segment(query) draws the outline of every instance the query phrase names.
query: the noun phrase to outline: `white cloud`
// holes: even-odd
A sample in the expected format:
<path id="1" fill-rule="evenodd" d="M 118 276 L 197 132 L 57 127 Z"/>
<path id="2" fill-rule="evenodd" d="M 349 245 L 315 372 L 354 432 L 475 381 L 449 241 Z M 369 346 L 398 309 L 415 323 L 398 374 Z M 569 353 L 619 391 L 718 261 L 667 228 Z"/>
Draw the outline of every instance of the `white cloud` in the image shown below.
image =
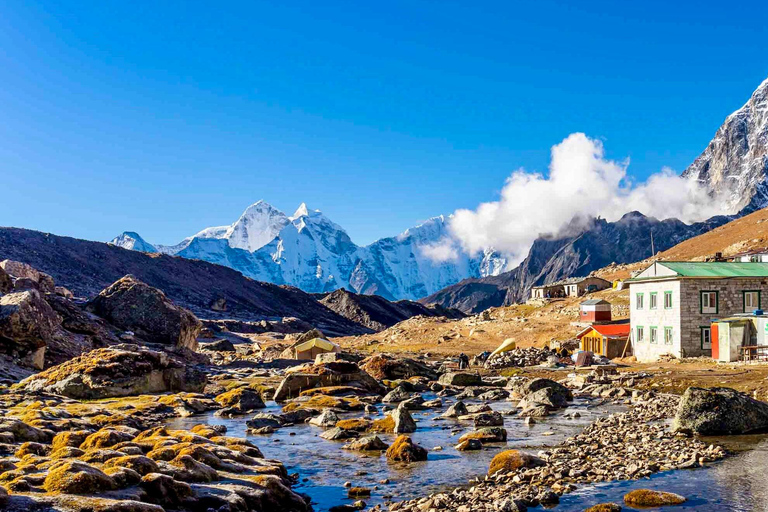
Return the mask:
<path id="1" fill-rule="evenodd" d="M 718 214 L 729 213 L 721 210 L 723 203 L 714 199 L 694 180 L 683 179 L 667 168 L 649 178 L 646 182 L 635 185 L 627 176 L 628 159 L 622 162 L 605 159 L 602 142 L 588 137 L 582 133 L 574 133 L 552 148 L 549 176 L 517 169 L 507 180 L 497 201 L 483 203 L 473 210 L 464 209 L 456 211 L 450 226 L 451 232 L 463 249 L 471 253 L 490 247 L 508 255 L 514 262 L 522 259 L 535 239 L 542 234 L 554 234 L 560 232 L 576 219 L 601 216 L 612 222 L 633 209 L 660 219 L 675 217 L 687 222 L 699 221 Z M 441 249 L 434 252 L 438 255 L 445 251 Z"/>
<path id="2" fill-rule="evenodd" d="M 437 263 L 441 263 L 449 261 L 456 261 L 459 257 L 459 253 L 460 247 L 457 247 L 456 241 L 448 237 L 431 244 L 426 244 L 419 247 L 419 251 L 428 258 Z"/>

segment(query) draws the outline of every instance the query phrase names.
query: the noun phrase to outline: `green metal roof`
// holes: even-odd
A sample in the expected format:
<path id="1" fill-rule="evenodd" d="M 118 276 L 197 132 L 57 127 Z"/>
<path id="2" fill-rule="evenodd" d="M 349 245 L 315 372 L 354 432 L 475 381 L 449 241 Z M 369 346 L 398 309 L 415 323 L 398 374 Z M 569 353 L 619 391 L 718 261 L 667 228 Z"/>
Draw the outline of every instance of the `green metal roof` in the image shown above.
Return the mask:
<path id="1" fill-rule="evenodd" d="M 715 278 L 722 277 L 768 277 L 768 263 L 752 262 L 677 262 L 659 261 L 658 263 L 672 270 L 682 277 L 711 277 Z"/>

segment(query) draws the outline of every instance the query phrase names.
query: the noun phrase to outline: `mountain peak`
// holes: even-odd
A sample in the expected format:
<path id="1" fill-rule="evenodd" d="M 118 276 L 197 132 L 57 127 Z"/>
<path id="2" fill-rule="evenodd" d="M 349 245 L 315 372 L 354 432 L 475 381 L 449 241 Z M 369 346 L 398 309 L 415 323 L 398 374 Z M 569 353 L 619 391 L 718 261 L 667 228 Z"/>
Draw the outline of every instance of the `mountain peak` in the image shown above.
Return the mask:
<path id="1" fill-rule="evenodd" d="M 129 250 L 133 250 L 141 252 L 154 253 L 159 252 L 153 245 L 146 242 L 138 233 L 131 231 L 126 231 L 121 234 L 110 241 L 109 244 Z"/>
<path id="2" fill-rule="evenodd" d="M 294 213 L 292 217 L 290 218 L 295 219 L 305 216 L 309 216 L 309 210 L 306 204 L 307 203 L 302 202 Z"/>
<path id="3" fill-rule="evenodd" d="M 259 200 L 247 208 L 236 222 L 229 227 L 223 237 L 228 239 L 229 246 L 233 248 L 242 249 L 253 252 L 272 241 L 289 222 L 287 216 L 282 212 L 263 200 Z"/>

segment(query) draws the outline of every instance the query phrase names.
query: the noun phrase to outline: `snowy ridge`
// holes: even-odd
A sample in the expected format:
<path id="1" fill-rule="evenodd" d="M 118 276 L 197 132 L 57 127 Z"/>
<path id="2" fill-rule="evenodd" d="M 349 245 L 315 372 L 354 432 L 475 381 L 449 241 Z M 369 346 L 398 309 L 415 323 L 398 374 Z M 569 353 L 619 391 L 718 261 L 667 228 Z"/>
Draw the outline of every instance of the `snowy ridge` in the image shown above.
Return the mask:
<path id="1" fill-rule="evenodd" d="M 290 218 L 262 200 L 247 208 L 237 221 L 229 226 L 207 228 L 173 246 L 150 246 L 134 233 L 129 238 L 141 241 L 158 252 L 207 261 L 233 268 L 254 279 L 278 284 L 295 286 L 309 292 L 329 292 L 343 287 L 359 293 L 380 295 L 391 300 L 421 298 L 466 278 L 496 275 L 506 270 L 506 260 L 490 248 L 475 257 L 457 252 L 455 257 L 439 262 L 425 254 L 424 249 L 440 242 L 448 236 L 449 217 L 435 217 L 394 237 L 384 238 L 364 247 L 356 246 L 342 227 L 333 222 L 318 210 L 312 210 L 302 203 Z M 139 250 L 136 243 L 114 243 L 128 249 Z"/>

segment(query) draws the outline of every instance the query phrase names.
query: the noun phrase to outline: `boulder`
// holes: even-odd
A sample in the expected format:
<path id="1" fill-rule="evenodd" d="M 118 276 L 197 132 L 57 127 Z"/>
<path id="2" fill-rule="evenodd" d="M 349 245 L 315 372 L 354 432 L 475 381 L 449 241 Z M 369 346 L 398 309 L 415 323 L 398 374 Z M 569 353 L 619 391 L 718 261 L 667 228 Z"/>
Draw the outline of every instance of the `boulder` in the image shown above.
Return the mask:
<path id="1" fill-rule="evenodd" d="M 673 424 L 673 431 L 706 435 L 722 435 L 743 434 L 768 430 L 768 404 L 754 399 L 733 389 L 720 387 L 708 389 L 693 387 L 689 387 L 681 398 Z"/>
<path id="2" fill-rule="evenodd" d="M 638 489 L 630 492 L 624 496 L 624 502 L 629 505 L 643 507 L 658 507 L 674 505 L 679 505 L 685 502 L 686 498 L 677 494 L 673 493 L 643 489 Z"/>
<path id="3" fill-rule="evenodd" d="M 346 430 L 339 427 L 335 427 L 325 431 L 318 436 L 327 440 L 341 440 L 358 437 L 359 433 L 353 430 Z"/>
<path id="4" fill-rule="evenodd" d="M 482 379 L 480 375 L 476 373 L 462 372 L 449 372 L 440 376 L 439 383 L 445 385 L 458 386 L 462 387 L 467 386 L 477 386 L 482 385 Z"/>
<path id="5" fill-rule="evenodd" d="M 224 339 L 219 339 L 219 340 L 209 343 L 204 344 L 199 347 L 201 350 L 205 350 L 219 352 L 233 352 L 236 350 L 234 344 L 228 340 Z"/>
<path id="6" fill-rule="evenodd" d="M 426 364 L 410 358 L 398 358 L 382 354 L 376 354 L 365 359 L 360 363 L 360 367 L 375 378 L 381 380 L 393 380 L 408 379 L 412 377 L 419 376 L 427 377 L 430 380 L 434 380 L 438 377 L 436 371 Z"/>
<path id="7" fill-rule="evenodd" d="M 61 461 L 51 466 L 43 483 L 43 488 L 50 493 L 77 494 L 93 494 L 111 490 L 116 487 L 115 481 L 109 476 L 95 467 L 84 462 L 74 461 Z"/>
<path id="8" fill-rule="evenodd" d="M 26 263 L 10 260 L 5 260 L 0 263 L 0 267 L 8 274 L 17 279 L 29 279 L 37 284 L 37 289 L 44 293 L 55 293 L 55 283 L 53 279 L 50 275 L 39 271 Z"/>
<path id="9" fill-rule="evenodd" d="M 612 503 L 601 503 L 588 508 L 584 512 L 621 512 L 622 508 L 620 505 L 610 502 Z"/>
<path id="10" fill-rule="evenodd" d="M 455 448 L 458 451 L 474 451 L 482 449 L 482 442 L 476 439 L 465 439 L 464 441 L 460 441 Z"/>
<path id="11" fill-rule="evenodd" d="M 239 387 L 216 396 L 215 401 L 223 407 L 238 413 L 244 413 L 258 409 L 265 408 L 266 406 L 258 391 L 252 389 L 247 387 Z"/>
<path id="12" fill-rule="evenodd" d="M 309 420 L 309 423 L 312 425 L 325 428 L 329 428 L 335 426 L 339 419 L 335 412 L 331 409 L 327 408 L 322 411 L 320 415 Z"/>
<path id="13" fill-rule="evenodd" d="M 197 349 L 197 338 L 202 326 L 196 316 L 186 309 L 176 305 L 161 291 L 142 282 L 131 275 L 127 275 L 103 290 L 98 296 L 88 303 L 87 308 L 93 313 L 106 319 L 119 328 L 130 331 L 149 342 L 186 348 L 193 351 Z"/>
<path id="14" fill-rule="evenodd" d="M 501 427 L 483 427 L 467 433 L 463 435 L 459 438 L 459 442 L 471 439 L 476 439 L 483 443 L 487 443 L 506 442 L 507 438 L 507 432 L 505 428 Z"/>
<path id="15" fill-rule="evenodd" d="M 52 341 L 61 321 L 58 315 L 36 290 L 27 291 L 12 293 L 0 297 L 0 349 L 13 356 L 22 359 L 22 362 L 39 369 L 43 369 L 45 346 Z"/>
<path id="16" fill-rule="evenodd" d="M 426 461 L 428 453 L 427 450 L 416 444 L 408 436 L 402 435 L 397 437 L 391 446 L 386 450 L 386 456 L 389 460 L 405 462 Z"/>
<path id="17" fill-rule="evenodd" d="M 468 414 L 468 410 L 465 404 L 461 401 L 457 401 L 457 402 L 451 405 L 440 417 L 447 418 L 454 418 Z"/>
<path id="18" fill-rule="evenodd" d="M 391 416 L 394 421 L 394 433 L 410 433 L 415 432 L 417 426 L 411 415 L 405 407 L 400 406 L 391 412 Z"/>
<path id="19" fill-rule="evenodd" d="M 96 399 L 176 391 L 201 392 L 207 383 L 206 373 L 188 365 L 177 356 L 163 352 L 151 350 L 134 345 L 123 344 L 108 348 L 97 349 L 22 380 L 16 387 L 27 392 L 45 392 L 57 394 L 77 399 Z"/>
<path id="20" fill-rule="evenodd" d="M 474 417 L 474 423 L 475 427 L 484 427 L 503 426 L 504 422 L 503 417 L 500 412 L 486 412 L 478 414 Z"/>
<path id="21" fill-rule="evenodd" d="M 516 450 L 507 450 L 497 454 L 491 461 L 488 472 L 489 477 L 500 471 L 508 472 L 519 469 L 528 469 L 544 465 L 544 461 L 538 457 Z"/>
<path id="22" fill-rule="evenodd" d="M 392 403 L 401 402 L 407 400 L 411 397 L 411 394 L 404 386 L 400 385 L 388 393 L 383 397 L 382 402 L 387 403 Z"/>
<path id="23" fill-rule="evenodd" d="M 368 436 L 354 441 L 344 446 L 343 449 L 358 451 L 386 451 L 390 447 L 377 436 L 373 435 L 374 436 Z"/>
<path id="24" fill-rule="evenodd" d="M 170 476 L 158 473 L 151 473 L 144 476 L 140 484 L 141 488 L 145 491 L 150 501 L 164 506 L 176 507 L 193 496 L 194 492 L 189 485 L 183 482 L 176 481 Z"/>
<path id="25" fill-rule="evenodd" d="M 333 362 L 331 363 L 312 364 L 300 366 L 286 375 L 275 392 L 273 399 L 279 403 L 291 398 L 297 397 L 303 391 L 319 387 L 342 386 L 353 386 L 364 392 L 379 395 L 384 394 L 384 389 L 378 381 L 362 370 L 355 364 L 347 362 Z"/>
<path id="26" fill-rule="evenodd" d="M 13 282 L 11 276 L 0 266 L 0 295 L 10 292 L 13 288 Z"/>

